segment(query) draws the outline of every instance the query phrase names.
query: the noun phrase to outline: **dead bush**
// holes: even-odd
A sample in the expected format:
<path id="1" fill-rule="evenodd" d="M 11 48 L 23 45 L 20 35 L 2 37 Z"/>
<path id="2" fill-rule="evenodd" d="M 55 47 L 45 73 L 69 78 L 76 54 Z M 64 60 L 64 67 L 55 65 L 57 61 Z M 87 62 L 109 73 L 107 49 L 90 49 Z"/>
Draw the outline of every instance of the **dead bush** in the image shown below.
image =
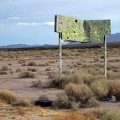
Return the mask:
<path id="1" fill-rule="evenodd" d="M 84 84 L 80 84 L 82 85 L 78 84 L 70 83 L 65 86 L 65 91 L 69 98 L 74 97 L 75 97 L 76 101 L 80 101 L 81 103 L 85 103 L 84 102 L 89 100 L 93 95 L 90 88 L 86 85 Z"/>
<path id="2" fill-rule="evenodd" d="M 109 81 L 109 88 L 112 88 L 112 95 L 116 96 L 117 100 L 120 100 L 120 79 L 112 80 Z M 110 89 L 109 89 L 110 90 Z M 110 91 L 109 92 L 110 92 Z"/>
<path id="3" fill-rule="evenodd" d="M 66 114 L 63 114 L 65 115 L 55 117 L 55 120 L 98 120 L 96 116 L 97 115 L 92 114 L 94 113 L 83 114 L 79 112 L 70 112 Z"/>
<path id="4" fill-rule="evenodd" d="M 18 76 L 20 78 L 35 78 L 36 77 L 35 73 L 34 73 L 30 71 L 25 71 L 21 72 Z"/>
<path id="5" fill-rule="evenodd" d="M 8 90 L 3 90 L 5 91 L 0 91 L 0 99 L 1 99 L 9 104 L 14 101 L 16 101 L 16 96 L 13 92 Z"/>
<path id="6" fill-rule="evenodd" d="M 37 63 L 34 61 L 30 61 L 30 63 L 29 61 L 27 65 L 30 66 L 37 66 Z"/>
<path id="7" fill-rule="evenodd" d="M 27 70 L 32 72 L 36 72 L 38 70 L 35 68 L 27 68 Z"/>
<path id="8" fill-rule="evenodd" d="M 31 105 L 31 101 L 28 99 L 20 99 L 22 100 L 17 100 L 13 102 L 12 103 L 13 106 L 18 106 L 27 107 Z"/>
<path id="9" fill-rule="evenodd" d="M 92 91 L 96 97 L 100 100 L 107 96 L 108 90 L 108 81 L 106 80 L 97 80 L 93 82 L 92 82 L 90 86 L 92 90 Z"/>
<path id="10" fill-rule="evenodd" d="M 67 97 L 66 93 L 61 93 L 57 95 L 57 99 L 54 103 L 53 105 L 54 107 L 63 108 L 67 108 L 65 109 L 71 108 L 71 106 L 68 96 Z"/>
<path id="11" fill-rule="evenodd" d="M 2 66 L 0 70 L 1 71 L 8 71 L 9 70 L 7 66 Z"/>
<path id="12" fill-rule="evenodd" d="M 26 62 L 26 60 L 24 58 L 20 58 L 18 61 L 19 64 L 25 64 Z"/>

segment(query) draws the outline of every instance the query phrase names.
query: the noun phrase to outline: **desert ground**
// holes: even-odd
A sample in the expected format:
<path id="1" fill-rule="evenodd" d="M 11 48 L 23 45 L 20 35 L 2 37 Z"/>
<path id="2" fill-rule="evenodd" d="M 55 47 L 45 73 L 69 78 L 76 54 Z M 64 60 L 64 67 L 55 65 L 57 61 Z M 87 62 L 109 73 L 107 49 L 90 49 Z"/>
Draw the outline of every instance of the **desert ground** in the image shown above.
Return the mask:
<path id="1" fill-rule="evenodd" d="M 48 99 L 55 101 L 57 98 L 57 94 L 63 93 L 64 89 L 56 86 L 52 85 L 52 80 L 57 80 L 57 78 L 53 78 L 49 77 L 54 73 L 58 74 L 59 68 L 58 70 L 59 59 L 58 61 L 58 56 L 59 50 L 57 49 L 53 49 L 49 50 L 0 50 L 0 91 L 8 90 L 13 92 L 16 96 L 18 100 L 28 99 L 31 101 L 38 100 L 40 96 L 44 95 L 48 97 Z M 63 71 L 63 75 L 69 76 L 77 72 L 81 75 L 87 76 L 88 73 L 95 77 L 102 79 L 103 78 L 104 80 L 104 50 L 101 46 L 101 48 L 94 48 L 78 49 L 80 48 L 74 49 L 63 49 L 62 53 Z M 54 119 L 55 116 L 74 111 L 70 109 L 64 109 L 44 108 L 35 108 L 32 106 L 33 108 L 26 116 L 21 114 L 13 114 L 16 109 L 16 108 L 11 105 L 5 103 L 0 102 L 0 120 L 9 120 L 13 119 L 18 120 L 50 120 Z M 111 48 L 111 47 L 107 49 L 107 71 L 108 69 L 107 78 L 109 80 L 120 80 L 120 47 Z M 100 101 L 100 103 L 99 107 L 94 107 L 80 108 L 80 109 L 76 111 L 79 112 L 83 113 L 87 111 L 91 111 L 94 109 L 100 109 L 98 108 L 109 110 L 111 111 L 114 110 L 120 111 L 120 103 L 118 99 L 116 102 Z M 27 71 L 31 72 L 29 74 L 25 76 L 23 73 Z M 21 108 L 23 110 L 28 108 Z M 38 113 L 34 112 L 36 111 L 40 111 Z M 34 114 L 32 115 L 30 117 L 30 114 Z M 57 119 L 55 120 L 59 120 L 61 119 Z M 7 109 L 9 108 L 10 110 Z"/>

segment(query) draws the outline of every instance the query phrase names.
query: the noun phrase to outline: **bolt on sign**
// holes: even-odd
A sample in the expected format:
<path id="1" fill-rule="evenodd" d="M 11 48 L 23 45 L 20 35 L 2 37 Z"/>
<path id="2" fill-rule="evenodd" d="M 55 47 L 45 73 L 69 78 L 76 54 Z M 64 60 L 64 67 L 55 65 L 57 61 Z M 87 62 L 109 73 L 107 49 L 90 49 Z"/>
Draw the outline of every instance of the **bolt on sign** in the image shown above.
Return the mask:
<path id="1" fill-rule="evenodd" d="M 55 15 L 55 32 L 61 33 L 62 35 L 62 39 L 67 42 L 91 42 L 104 41 L 103 37 L 104 35 L 106 36 L 111 34 L 111 24 L 110 20 L 81 20 L 73 18 L 67 17 L 68 16 Z"/>

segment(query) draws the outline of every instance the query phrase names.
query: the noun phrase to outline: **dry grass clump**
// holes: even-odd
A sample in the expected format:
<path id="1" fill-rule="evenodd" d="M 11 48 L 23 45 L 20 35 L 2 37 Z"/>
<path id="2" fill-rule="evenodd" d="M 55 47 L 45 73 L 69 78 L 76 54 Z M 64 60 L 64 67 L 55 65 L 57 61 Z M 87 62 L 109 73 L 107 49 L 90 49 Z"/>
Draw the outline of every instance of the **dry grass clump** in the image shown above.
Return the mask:
<path id="1" fill-rule="evenodd" d="M 117 80 L 110 80 L 109 83 L 109 88 L 112 88 L 112 92 L 114 93 L 112 93 L 115 97 L 116 95 L 117 100 L 120 100 L 120 79 L 115 79 Z"/>
<path id="2" fill-rule="evenodd" d="M 2 66 L 0 70 L 1 71 L 8 71 L 9 70 L 7 66 Z"/>
<path id="3" fill-rule="evenodd" d="M 90 86 L 92 91 L 93 92 L 95 96 L 98 96 L 96 97 L 100 100 L 107 96 L 108 92 L 108 80 L 97 80 L 93 82 L 92 82 Z"/>
<path id="4" fill-rule="evenodd" d="M 77 61 L 76 64 L 78 65 L 82 65 L 83 63 L 83 61 Z"/>
<path id="5" fill-rule="evenodd" d="M 93 94 L 91 90 L 87 85 L 83 84 L 78 84 L 70 83 L 66 85 L 64 89 L 65 91 L 65 93 L 60 94 L 59 93 L 58 98 L 55 105 L 57 105 L 57 107 L 62 108 L 70 108 L 75 109 L 75 110 L 80 108 L 81 107 L 88 107 L 95 106 L 99 105 L 99 104 L 95 97 L 93 97 Z"/>
<path id="6" fill-rule="evenodd" d="M 83 84 L 78 84 L 70 83 L 65 86 L 65 91 L 66 93 L 70 100 L 71 99 L 72 99 L 76 101 L 76 102 L 79 101 L 82 103 L 86 102 L 85 103 L 87 102 L 85 101 L 88 101 L 93 95 L 91 90 L 87 85 Z"/>
<path id="7" fill-rule="evenodd" d="M 55 73 L 52 72 L 48 73 L 48 78 L 53 80 L 57 80 L 58 78 L 58 73 Z"/>
<path id="8" fill-rule="evenodd" d="M 118 111 L 111 111 L 113 112 L 108 112 L 106 115 L 102 116 L 101 120 L 120 120 L 120 112 Z"/>
<path id="9" fill-rule="evenodd" d="M 67 84 L 71 82 L 72 83 L 74 83 L 79 84 L 84 83 L 88 85 L 96 79 L 96 77 L 88 73 L 83 71 L 79 71 L 79 72 L 72 73 L 68 75 L 63 75 L 62 78 L 62 83 L 63 87 Z"/>
<path id="10" fill-rule="evenodd" d="M 38 81 L 32 81 L 32 87 L 38 87 L 42 85 L 42 81 L 40 80 L 36 80 Z"/>
<path id="11" fill-rule="evenodd" d="M 17 67 L 16 72 L 21 72 L 21 70 L 22 69 L 18 68 Z"/>
<path id="12" fill-rule="evenodd" d="M 0 71 L 0 75 L 6 75 L 8 73 L 5 71 Z"/>
<path id="13" fill-rule="evenodd" d="M 98 108 L 96 110 L 96 107 L 93 111 L 92 109 L 92 113 L 94 113 L 97 117 L 98 118 L 101 120 L 102 117 L 106 115 L 109 111 L 100 107 Z"/>
<path id="14" fill-rule="evenodd" d="M 37 66 L 37 63 L 34 61 L 30 61 L 30 63 L 29 61 L 27 65 L 30 66 Z"/>
<path id="15" fill-rule="evenodd" d="M 111 70 L 110 69 L 107 73 L 107 76 L 109 79 L 120 78 L 120 75 L 118 71 L 118 73 L 114 72 Z"/>
<path id="16" fill-rule="evenodd" d="M 71 106 L 68 96 L 67 97 L 66 93 L 61 93 L 57 95 L 57 100 L 55 101 L 53 106 L 55 107 L 62 108 L 67 108 L 65 109 L 71 108 Z"/>
<path id="17" fill-rule="evenodd" d="M 45 69 L 47 70 L 45 71 L 51 71 L 52 70 L 51 67 L 49 67 Z"/>
<path id="18" fill-rule="evenodd" d="M 12 91 L 8 90 L 3 90 L 5 91 L 0 91 L 0 98 L 3 102 L 4 101 L 9 104 L 14 101 L 16 101 L 16 96 Z"/>
<path id="19" fill-rule="evenodd" d="M 35 78 L 36 76 L 36 74 L 30 71 L 24 71 L 22 72 L 18 75 L 20 79 L 21 78 Z"/>
<path id="20" fill-rule="evenodd" d="M 24 116 L 25 115 L 27 111 L 25 107 L 19 106 L 18 108 L 17 106 L 17 111 L 18 115 L 20 115 Z"/>
<path id="21" fill-rule="evenodd" d="M 35 68 L 27 68 L 27 70 L 32 72 L 36 72 L 38 70 Z"/>
<path id="22" fill-rule="evenodd" d="M 68 113 L 64 115 L 55 117 L 55 119 L 53 120 L 98 120 L 96 116 L 93 114 L 92 113 L 86 114 L 85 115 L 81 113 L 77 112 L 72 112 Z"/>
<path id="23" fill-rule="evenodd" d="M 0 61 L 4 60 L 4 59 L 1 55 L 0 57 Z"/>
<path id="24" fill-rule="evenodd" d="M 20 58 L 18 61 L 19 64 L 25 64 L 26 62 L 26 60 L 24 58 Z"/>
<path id="25" fill-rule="evenodd" d="M 11 103 L 13 106 L 18 106 L 27 107 L 31 105 L 31 101 L 28 99 L 20 99 L 22 100 L 17 100 Z"/>

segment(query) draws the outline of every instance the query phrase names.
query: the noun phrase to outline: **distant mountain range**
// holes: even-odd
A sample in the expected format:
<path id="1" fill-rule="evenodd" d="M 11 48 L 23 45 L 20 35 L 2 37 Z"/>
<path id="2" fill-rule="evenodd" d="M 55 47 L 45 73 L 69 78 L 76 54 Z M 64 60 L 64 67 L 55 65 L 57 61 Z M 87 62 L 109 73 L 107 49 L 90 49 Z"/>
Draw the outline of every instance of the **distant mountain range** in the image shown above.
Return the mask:
<path id="1" fill-rule="evenodd" d="M 49 44 L 41 45 L 33 45 L 19 44 L 14 44 L 12 45 L 0 46 L 0 49 L 5 48 L 25 48 L 34 47 L 47 46 L 51 46 Z M 109 42 L 113 42 L 120 41 L 120 33 L 114 33 L 116 34 L 111 34 L 111 35 L 107 37 L 107 41 Z M 72 44 L 77 44 L 77 42 L 72 42 L 74 43 L 69 43 Z"/>

